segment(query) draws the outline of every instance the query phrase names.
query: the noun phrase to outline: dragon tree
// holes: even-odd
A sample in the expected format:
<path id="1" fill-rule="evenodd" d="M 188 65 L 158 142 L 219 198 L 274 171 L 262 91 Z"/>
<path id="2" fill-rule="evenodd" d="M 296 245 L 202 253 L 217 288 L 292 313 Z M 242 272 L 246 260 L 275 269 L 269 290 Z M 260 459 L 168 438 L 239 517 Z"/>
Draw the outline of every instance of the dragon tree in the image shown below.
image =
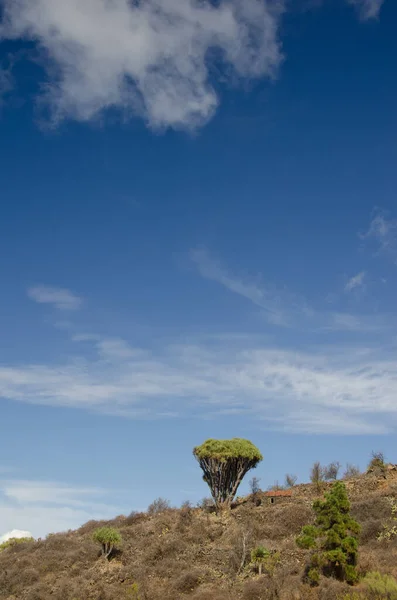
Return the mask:
<path id="1" fill-rule="evenodd" d="M 193 453 L 199 464 L 203 472 L 203 479 L 208 485 L 217 508 L 230 507 L 240 484 L 247 472 L 256 466 L 263 458 L 259 450 L 253 443 L 248 440 L 238 438 L 234 438 L 230 440 L 221 440 L 209 439 L 201 445 L 194 448 Z"/>

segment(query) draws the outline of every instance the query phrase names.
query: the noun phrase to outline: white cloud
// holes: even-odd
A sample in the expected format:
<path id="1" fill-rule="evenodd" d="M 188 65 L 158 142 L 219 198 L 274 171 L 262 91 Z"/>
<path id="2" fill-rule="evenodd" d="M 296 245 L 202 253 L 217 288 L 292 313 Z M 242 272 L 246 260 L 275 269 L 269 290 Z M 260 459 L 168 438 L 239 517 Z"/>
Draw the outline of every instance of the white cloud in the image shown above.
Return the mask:
<path id="1" fill-rule="evenodd" d="M 13 400 L 46 405 L 75 407 L 128 417 L 155 418 L 190 416 L 215 418 L 220 411 L 227 410 L 242 414 L 258 423 L 262 421 L 264 427 L 279 427 L 278 420 L 282 420 L 284 428 L 295 431 L 342 433 L 372 433 L 394 429 L 397 416 L 397 360 L 381 357 L 376 350 L 363 350 L 348 346 L 323 348 L 315 347 L 305 350 L 282 350 L 249 338 L 213 341 L 207 344 L 168 345 L 156 352 L 140 352 L 131 347 L 131 353 L 103 355 L 98 346 L 98 356 L 90 360 L 77 355 L 67 363 L 56 366 L 42 365 L 9 366 L 0 368 L 0 396 Z M 37 491 L 25 488 L 26 497 L 37 498 Z M 15 497 L 23 498 L 15 486 L 8 489 Z M 78 506 L 70 490 L 68 504 L 74 507 Z M 51 495 L 51 490 L 44 489 L 43 498 Z M 66 497 L 62 490 L 60 498 Z"/>
<path id="2" fill-rule="evenodd" d="M 249 281 L 241 277 L 237 277 L 225 269 L 219 261 L 214 260 L 206 250 L 200 249 L 191 251 L 190 256 L 202 277 L 213 281 L 221 285 L 230 291 L 250 301 L 257 306 L 263 309 L 265 318 L 271 325 L 308 331 L 351 331 L 366 333 L 383 331 L 389 327 L 390 318 L 387 319 L 380 315 L 353 315 L 346 313 L 327 311 L 319 311 L 310 306 L 304 298 L 285 289 L 280 289 L 264 282 L 259 278 Z"/>
<path id="3" fill-rule="evenodd" d="M 365 271 L 362 271 L 357 274 L 349 279 L 346 284 L 345 286 L 345 290 L 346 292 L 350 292 L 355 289 L 359 287 L 363 286 L 365 277 Z"/>
<path id="4" fill-rule="evenodd" d="M 397 264 L 397 219 L 388 219 L 383 212 L 377 212 L 377 213 L 371 222 L 368 231 L 360 235 L 360 238 L 364 240 L 373 240 L 379 245 L 379 252 L 388 256 Z"/>
<path id="5" fill-rule="evenodd" d="M 14 529 L 13 530 L 8 532 L 0 537 L 0 544 L 5 542 L 11 539 L 15 539 L 28 538 L 33 537 L 31 533 L 29 531 L 25 531 Z"/>
<path id="6" fill-rule="evenodd" d="M 151 0 L 141 1 L 119 0 L 3 0 L 4 20 L 0 33 L 0 38 L 35 40 L 43 51 L 44 63 L 50 75 L 47 98 L 56 120 L 68 117 L 80 120 L 96 118 L 105 108 L 113 107 L 141 116 L 153 127 L 193 128 L 204 124 L 214 113 L 218 104 L 218 96 L 212 84 L 220 58 L 227 65 L 222 74 L 222 80 L 227 79 L 274 77 L 282 59 L 278 41 L 278 31 L 284 0 L 222 0 L 214 6 L 212 2 L 192 0 Z"/>
<path id="7" fill-rule="evenodd" d="M 302 297 L 291 293 L 285 289 L 278 289 L 274 286 L 264 284 L 258 277 L 254 280 L 249 281 L 241 277 L 237 277 L 226 270 L 224 266 L 210 255 L 206 249 L 195 249 L 190 252 L 191 260 L 195 263 L 200 274 L 205 278 L 216 282 L 220 284 L 230 291 L 247 299 L 260 308 L 264 309 L 267 320 L 274 325 L 286 326 L 290 326 L 296 315 L 307 317 L 313 316 L 314 312 Z"/>
<path id="8" fill-rule="evenodd" d="M 28 296 L 33 300 L 39 303 L 50 304 L 60 310 L 75 310 L 79 309 L 82 303 L 82 299 L 67 289 L 41 285 L 28 288 Z"/>
<path id="9" fill-rule="evenodd" d="M 0 481 L 0 532 L 14 528 L 18 530 L 22 528 L 32 532 L 33 537 L 44 537 L 47 533 L 65 531 L 77 527 L 91 519 L 113 518 L 117 514 L 121 513 L 120 507 L 112 506 L 106 503 L 106 491 L 99 488 L 91 488 L 75 486 L 54 482 L 45 482 L 26 480 Z M 28 531 L 21 531 L 24 535 Z M 11 531 L 8 535 L 15 533 Z"/>
<path id="10" fill-rule="evenodd" d="M 381 8 L 385 0 L 347 0 L 349 4 L 354 5 L 357 9 L 362 20 L 366 20 L 379 17 L 380 12 Z"/>

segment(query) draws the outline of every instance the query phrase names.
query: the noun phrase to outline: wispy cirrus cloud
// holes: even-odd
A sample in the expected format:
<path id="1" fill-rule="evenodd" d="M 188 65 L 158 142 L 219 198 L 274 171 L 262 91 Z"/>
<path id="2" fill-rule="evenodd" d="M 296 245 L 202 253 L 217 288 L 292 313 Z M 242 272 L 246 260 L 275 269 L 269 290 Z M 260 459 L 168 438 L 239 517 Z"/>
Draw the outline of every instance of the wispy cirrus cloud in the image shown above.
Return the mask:
<path id="1" fill-rule="evenodd" d="M 378 252 L 387 256 L 397 265 L 397 219 L 389 218 L 383 211 L 377 211 L 366 232 L 359 234 L 359 237 L 363 240 L 374 240 L 378 247 Z"/>
<path id="2" fill-rule="evenodd" d="M 254 279 L 236 276 L 223 266 L 220 261 L 213 258 L 206 249 L 195 249 L 190 252 L 190 258 L 196 266 L 200 275 L 221 285 L 230 291 L 248 300 L 262 309 L 267 322 L 273 325 L 288 328 L 302 329 L 314 331 L 344 331 L 368 333 L 383 331 L 387 326 L 387 320 L 381 315 L 353 315 L 345 312 L 314 309 L 304 297 L 293 293 L 286 288 L 280 289 L 273 285 L 263 282 L 261 276 Z"/>
<path id="3" fill-rule="evenodd" d="M 66 531 L 75 528 L 92 519 L 113 518 L 115 514 L 123 513 L 119 506 L 113 506 L 108 503 L 108 494 L 106 490 L 94 487 L 75 486 L 52 481 L 18 480 L 0 480 L 0 535 L 12 529 L 19 530 L 28 530 L 35 538 L 40 537 L 52 532 Z"/>
<path id="4" fill-rule="evenodd" d="M 346 292 L 350 292 L 357 288 L 362 287 L 364 284 L 365 277 L 366 275 L 365 271 L 361 271 L 355 275 L 350 278 L 347 282 L 344 288 Z"/>
<path id="5" fill-rule="evenodd" d="M 35 41 L 42 51 L 43 65 L 49 72 L 46 100 L 50 107 L 55 121 L 68 117 L 84 121 L 98 116 L 104 110 L 112 106 L 121 110 L 128 116 L 134 114 L 143 117 L 151 127 L 194 128 L 203 124 L 215 113 L 219 100 L 210 78 L 211 66 L 221 61 L 228 66 L 222 74 L 222 79 L 274 77 L 282 60 L 278 35 L 280 20 L 284 7 L 284 0 L 233 0 L 216 3 L 177 0 L 134 2 L 126 0 L 24 0 L 3 0 L 3 21 L 0 31 L 0 39 L 22 39 Z M 212 77 L 217 72 L 212 68 Z"/>
<path id="6" fill-rule="evenodd" d="M 54 406 L 71 407 L 134 418 L 176 418 L 180 416 L 215 418 L 226 410 L 241 415 L 264 427 L 298 432 L 359 433 L 377 433 L 393 430 L 397 417 L 396 395 L 397 391 L 397 361 L 383 357 L 379 351 L 354 347 L 313 347 L 306 350 L 281 349 L 253 338 L 238 338 L 208 343 L 170 344 L 153 353 L 132 348 L 130 354 L 106 354 L 98 347 L 97 356 L 89 359 L 80 351 L 67 362 L 56 365 L 30 364 L 0 368 L 0 396 L 15 401 Z M 342 430 L 339 425 L 343 420 L 344 426 Z"/>
<path id="7" fill-rule="evenodd" d="M 367 20 L 375 18 L 379 16 L 381 9 L 384 3 L 384 0 L 347 0 L 349 4 L 353 5 L 357 8 L 359 15 L 362 20 Z"/>
<path id="8" fill-rule="evenodd" d="M 27 292 L 29 297 L 37 303 L 49 304 L 60 310 L 76 310 L 80 308 L 82 304 L 82 298 L 81 298 L 66 288 L 61 288 L 43 285 L 30 287 Z"/>

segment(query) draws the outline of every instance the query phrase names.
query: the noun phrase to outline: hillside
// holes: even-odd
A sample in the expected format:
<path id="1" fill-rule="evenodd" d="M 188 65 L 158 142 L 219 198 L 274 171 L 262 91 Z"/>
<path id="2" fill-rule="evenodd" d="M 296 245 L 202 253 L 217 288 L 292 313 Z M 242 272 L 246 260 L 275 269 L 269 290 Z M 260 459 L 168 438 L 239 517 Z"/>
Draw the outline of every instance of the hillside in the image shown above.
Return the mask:
<path id="1" fill-rule="evenodd" d="M 109 522 L 89 522 L 76 531 L 48 536 L 45 540 L 18 544 L 0 553 L 0 598 L 6 600 L 168 600 L 187 598 L 194 600 L 333 600 L 339 597 L 352 598 L 344 595 L 353 589 L 332 579 L 323 579 L 317 589 L 302 584 L 302 576 L 307 559 L 307 551 L 298 548 L 294 540 L 302 526 L 313 521 L 312 500 L 319 494 L 313 485 L 294 486 L 291 498 L 278 498 L 272 505 L 265 494 L 238 499 L 230 513 L 218 515 L 208 509 L 184 506 L 180 509 L 170 509 L 150 515 L 145 513 L 120 516 Z M 361 523 L 359 570 L 363 572 L 374 570 L 397 576 L 397 537 L 387 542 L 378 542 L 376 536 L 391 517 L 390 498 L 397 498 L 397 470 L 391 467 L 383 477 L 368 474 L 346 481 L 352 506 L 352 515 Z M 92 540 L 93 530 L 104 525 L 115 527 L 120 531 L 123 542 L 110 561 L 101 558 L 98 545 Z M 250 550 L 259 544 L 279 552 L 280 560 L 272 575 L 257 575 L 250 565 Z M 366 598 L 395 597 L 391 596 L 356 596 Z"/>

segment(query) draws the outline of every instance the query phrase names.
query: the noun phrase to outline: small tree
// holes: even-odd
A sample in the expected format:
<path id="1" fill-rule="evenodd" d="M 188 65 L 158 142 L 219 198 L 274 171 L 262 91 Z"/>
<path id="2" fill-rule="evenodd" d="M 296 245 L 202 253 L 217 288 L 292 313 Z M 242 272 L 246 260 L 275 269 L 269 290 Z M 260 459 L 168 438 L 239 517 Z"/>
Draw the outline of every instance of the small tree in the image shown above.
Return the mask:
<path id="1" fill-rule="evenodd" d="M 358 466 L 348 463 L 347 463 L 345 471 L 343 475 L 343 479 L 348 479 L 358 477 L 361 473 L 360 469 Z"/>
<path id="2" fill-rule="evenodd" d="M 95 530 L 93 534 L 93 540 L 101 544 L 102 550 L 102 554 L 105 558 L 109 558 L 112 552 L 115 548 L 117 544 L 121 543 L 121 536 L 119 532 L 115 529 L 110 527 L 103 527 Z"/>
<path id="3" fill-rule="evenodd" d="M 160 497 L 156 499 L 148 506 L 147 513 L 150 515 L 154 515 L 159 514 L 165 512 L 170 509 L 170 505 L 169 501 L 163 498 Z"/>
<path id="4" fill-rule="evenodd" d="M 325 501 L 318 500 L 313 503 L 313 508 L 316 514 L 316 520 L 315 525 L 305 526 L 296 541 L 301 548 L 314 549 L 307 572 L 308 579 L 313 584 L 318 584 L 320 573 L 346 581 L 351 584 L 357 580 L 357 573 L 356 569 L 358 550 L 357 534 L 360 530 L 360 526 L 350 515 L 350 503 L 348 499 L 345 485 L 338 481 L 332 487 L 331 491 L 325 495 Z"/>
<path id="5" fill-rule="evenodd" d="M 193 453 L 204 473 L 203 478 L 208 485 L 217 508 L 224 506 L 230 507 L 241 481 L 249 470 L 256 467 L 263 458 L 257 447 L 248 440 L 237 438 L 229 440 L 221 440 L 209 439 L 200 446 L 194 448 Z"/>
<path id="6" fill-rule="evenodd" d="M 268 574 L 272 576 L 276 567 L 280 560 L 280 556 L 278 552 L 272 552 L 263 546 L 258 546 L 251 551 L 251 563 L 258 571 L 259 575 L 261 575 L 264 569 Z"/>
<path id="7" fill-rule="evenodd" d="M 335 462 L 332 462 L 327 466 L 323 469 L 324 479 L 328 481 L 337 479 L 341 466 L 341 464 L 337 461 L 333 461 Z"/>
<path id="8" fill-rule="evenodd" d="M 260 479 L 256 477 L 254 477 L 249 481 L 249 485 L 250 489 L 252 495 L 257 495 L 261 490 L 259 483 L 260 483 Z"/>
<path id="9" fill-rule="evenodd" d="M 311 469 L 310 478 L 311 482 L 319 489 L 321 488 L 321 485 L 324 480 L 324 470 L 320 463 L 321 462 L 316 461 L 313 465 Z"/>
<path id="10" fill-rule="evenodd" d="M 297 482 L 297 476 L 293 474 L 286 474 L 285 479 L 285 487 L 287 488 L 291 488 L 295 486 Z"/>

